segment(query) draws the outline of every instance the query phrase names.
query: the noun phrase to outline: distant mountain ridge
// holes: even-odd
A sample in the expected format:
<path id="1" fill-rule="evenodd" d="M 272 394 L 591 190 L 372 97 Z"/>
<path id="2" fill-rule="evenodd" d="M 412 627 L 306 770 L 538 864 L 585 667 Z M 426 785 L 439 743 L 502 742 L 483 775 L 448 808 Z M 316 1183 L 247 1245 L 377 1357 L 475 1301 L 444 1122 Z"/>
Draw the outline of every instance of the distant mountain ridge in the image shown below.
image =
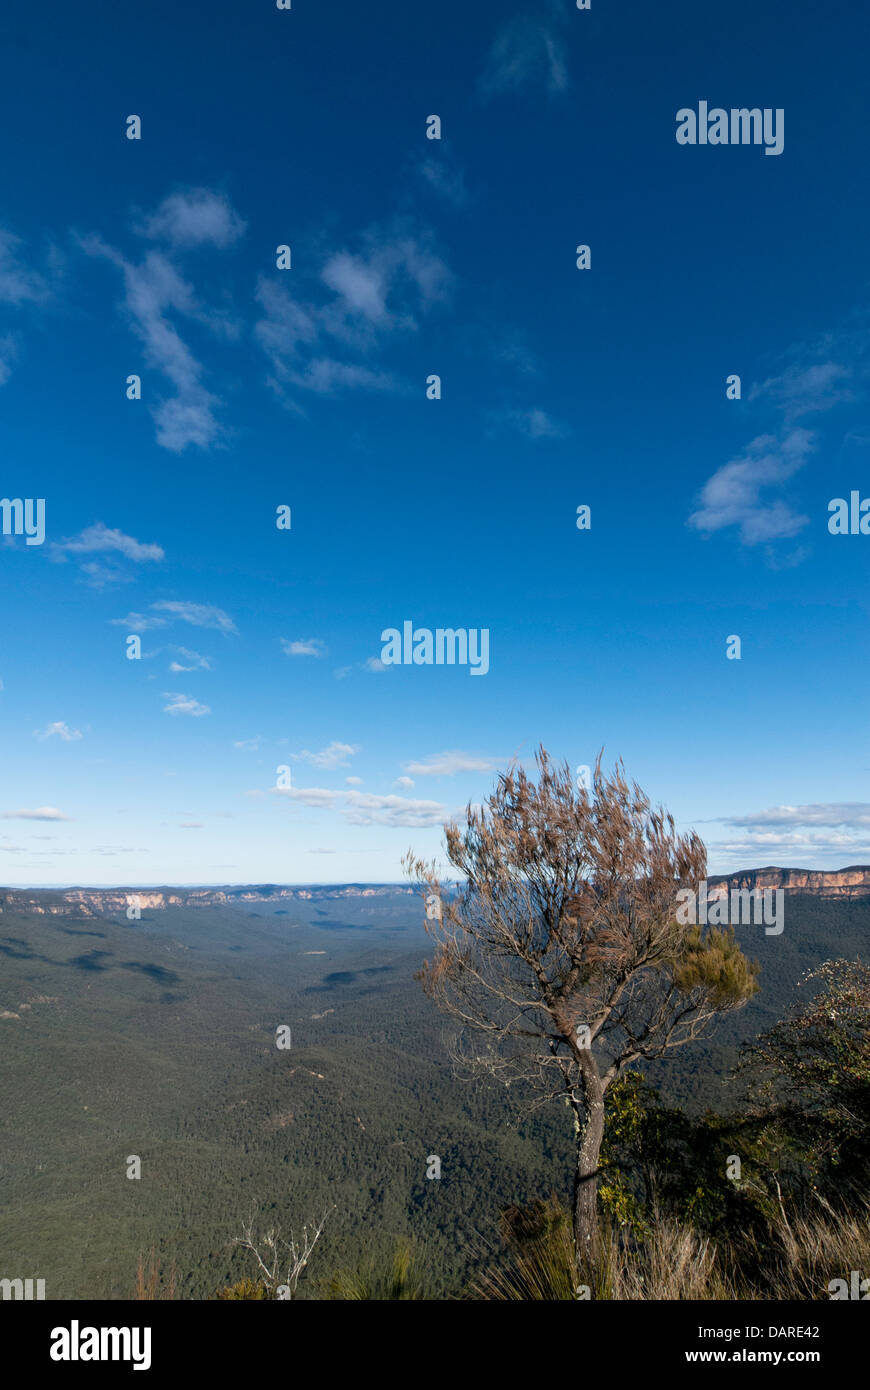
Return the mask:
<path id="1" fill-rule="evenodd" d="M 870 866 L 855 865 L 836 871 L 826 871 L 791 868 L 769 867 L 740 871 L 727 875 L 710 876 L 707 882 L 711 885 L 724 885 L 736 889 L 781 889 L 787 893 L 801 893 L 826 897 L 849 898 L 870 896 Z"/>
<path id="2" fill-rule="evenodd" d="M 174 906 L 186 907 L 245 906 L 249 904 L 299 900 L 316 901 L 382 897 L 395 894 L 412 895 L 419 890 L 404 884 L 349 884 L 316 885 L 232 885 L 220 887 L 182 888 L 168 886 L 156 888 L 99 888 L 77 887 L 62 890 L 0 889 L 0 913 L 5 909 L 40 915 L 73 915 L 91 917 L 124 912 L 136 903 L 141 910 L 162 910 Z M 834 871 L 812 870 L 771 866 L 709 877 L 708 886 L 735 889 L 781 889 L 787 893 L 800 893 L 828 898 L 861 898 L 870 896 L 870 866 L 856 865 Z"/>
<path id="3" fill-rule="evenodd" d="M 77 915 L 86 917 L 125 912 L 129 906 L 137 905 L 142 910 L 159 910 L 176 906 L 187 907 L 244 906 L 254 903 L 300 900 L 337 900 L 349 898 L 371 898 L 397 894 L 410 895 L 417 891 L 410 886 L 398 884 L 272 885 L 274 884 L 199 888 L 178 888 L 169 886 L 156 888 L 98 888 L 76 887 L 62 890 L 0 889 L 0 908 L 43 915 Z"/>

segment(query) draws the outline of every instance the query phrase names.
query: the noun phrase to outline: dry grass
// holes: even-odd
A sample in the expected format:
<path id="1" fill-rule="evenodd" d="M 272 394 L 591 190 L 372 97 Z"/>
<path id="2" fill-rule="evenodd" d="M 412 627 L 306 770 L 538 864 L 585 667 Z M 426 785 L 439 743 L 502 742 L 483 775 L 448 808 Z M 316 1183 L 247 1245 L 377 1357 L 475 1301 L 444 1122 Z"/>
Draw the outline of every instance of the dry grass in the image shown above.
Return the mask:
<path id="1" fill-rule="evenodd" d="M 849 1280 L 851 1271 L 858 1271 L 862 1278 L 870 1276 L 870 1204 L 848 1214 L 838 1213 L 821 1199 L 816 1215 L 794 1217 L 790 1223 L 783 1214 L 774 1226 L 775 1258 L 771 1263 L 769 1252 L 753 1250 L 760 1264 L 766 1252 L 773 1286 L 769 1292 L 749 1293 L 749 1297 L 803 1300 L 830 1299 L 828 1285 L 834 1279 Z"/>
<path id="2" fill-rule="evenodd" d="M 829 1300 L 829 1284 L 834 1278 L 849 1281 L 851 1270 L 870 1278 L 870 1204 L 850 1215 L 841 1215 L 821 1201 L 815 1214 L 776 1221 L 767 1243 L 744 1242 L 739 1253 L 724 1242 L 717 1243 L 686 1226 L 660 1216 L 653 1221 L 649 1239 L 629 1245 L 616 1229 L 601 1226 L 598 1267 L 577 1272 L 568 1214 L 550 1203 L 538 1210 L 547 1213 L 539 1230 L 520 1239 L 509 1225 L 504 1232 L 508 1248 L 507 1262 L 482 1274 L 469 1291 L 472 1298 L 490 1300 L 573 1300 L 586 1297 L 611 1301 Z"/>
<path id="3" fill-rule="evenodd" d="M 720 1259 L 713 1242 L 672 1221 L 661 1219 L 654 1222 L 649 1240 L 630 1249 L 615 1230 L 602 1227 L 600 1234 L 600 1258 L 597 1267 L 577 1270 L 569 1217 L 549 1204 L 546 1229 L 518 1243 L 509 1230 L 506 1234 L 511 1255 L 507 1266 L 490 1270 L 478 1279 L 471 1292 L 471 1297 L 490 1300 L 606 1300 L 610 1301 L 731 1299 L 736 1296 L 732 1282 L 722 1271 Z"/>

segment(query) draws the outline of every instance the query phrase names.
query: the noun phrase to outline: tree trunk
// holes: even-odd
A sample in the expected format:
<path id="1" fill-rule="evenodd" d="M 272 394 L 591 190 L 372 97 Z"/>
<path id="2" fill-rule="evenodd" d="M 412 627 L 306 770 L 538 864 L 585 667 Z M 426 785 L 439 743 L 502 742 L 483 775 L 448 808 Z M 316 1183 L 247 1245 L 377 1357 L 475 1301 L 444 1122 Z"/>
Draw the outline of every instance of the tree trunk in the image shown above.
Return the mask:
<path id="1" fill-rule="evenodd" d="M 577 1113 L 577 1160 L 575 1173 L 573 1199 L 573 1224 L 575 1252 L 579 1269 L 587 1272 L 595 1267 L 599 1254 L 599 1232 L 597 1206 L 597 1188 L 600 1150 L 604 1134 L 604 1094 L 597 1066 L 589 1054 L 581 1064 L 583 1099 L 583 1119 Z"/>

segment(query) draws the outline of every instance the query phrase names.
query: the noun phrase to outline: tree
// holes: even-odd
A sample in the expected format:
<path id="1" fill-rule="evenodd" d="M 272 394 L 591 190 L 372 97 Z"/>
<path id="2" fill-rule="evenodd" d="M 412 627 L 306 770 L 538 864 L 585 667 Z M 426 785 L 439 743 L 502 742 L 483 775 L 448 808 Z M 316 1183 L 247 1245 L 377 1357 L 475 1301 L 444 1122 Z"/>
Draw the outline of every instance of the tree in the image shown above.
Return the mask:
<path id="1" fill-rule="evenodd" d="M 267 1297 L 274 1299 L 290 1299 L 295 1298 L 299 1281 L 309 1262 L 328 1216 L 328 1210 L 314 1227 L 303 1226 L 301 1238 L 298 1242 L 291 1233 L 289 1241 L 282 1238 L 280 1231 L 272 1227 L 260 1238 L 255 1235 L 252 1219 L 244 1226 L 242 1236 L 235 1238 L 232 1243 L 254 1254 L 260 1273 L 260 1281 L 267 1291 Z"/>
<path id="2" fill-rule="evenodd" d="M 794 1007 L 787 1016 L 741 1051 L 740 1069 L 750 1079 L 750 1092 L 757 1106 L 758 1144 L 764 1152 L 797 1156 L 814 1178 L 822 1176 L 833 1190 L 863 1185 L 870 1148 L 870 966 L 859 961 L 829 960 L 805 975 L 799 984 L 817 988 L 816 996 Z"/>
<path id="3" fill-rule="evenodd" d="M 425 925 L 437 948 L 419 974 L 427 994 L 462 1026 L 453 1054 L 472 1071 L 532 1082 L 541 1088 L 543 1102 L 563 1096 L 573 1112 L 576 1142 L 573 1202 L 573 1239 L 578 1262 L 593 1266 L 597 1252 L 597 1183 L 608 1087 L 635 1061 L 658 1057 L 699 1037 L 716 1015 L 741 1007 L 757 989 L 758 966 L 744 958 L 730 930 L 701 929 L 676 921 L 678 889 L 697 886 L 706 873 L 706 849 L 696 834 L 676 835 L 673 818 L 652 806 L 637 784 L 628 785 L 621 761 L 609 777 L 596 762 L 592 792 L 575 785 L 567 764 L 556 767 L 542 747 L 537 754 L 537 783 L 512 764 L 482 807 L 467 806 L 465 826 L 446 826 L 446 855 L 461 880 L 454 893 L 443 890 L 436 868 L 409 852 L 403 862 L 408 877 L 422 885 L 429 904 Z"/>

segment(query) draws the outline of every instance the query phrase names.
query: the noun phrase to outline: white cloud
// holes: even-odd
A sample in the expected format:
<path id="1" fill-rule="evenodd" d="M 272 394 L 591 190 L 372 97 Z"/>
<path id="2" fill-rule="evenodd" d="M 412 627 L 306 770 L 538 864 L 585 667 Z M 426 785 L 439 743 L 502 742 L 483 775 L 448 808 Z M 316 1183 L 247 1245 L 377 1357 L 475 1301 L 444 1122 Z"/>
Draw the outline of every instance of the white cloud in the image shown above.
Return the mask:
<path id="1" fill-rule="evenodd" d="M 164 550 L 156 543 L 142 543 L 118 530 L 106 527 L 104 523 L 98 522 L 83 530 L 78 536 L 56 543 L 56 549 L 72 554 L 102 552 L 118 552 L 134 562 L 157 561 L 164 559 Z"/>
<path id="2" fill-rule="evenodd" d="M 19 819 L 45 821 L 67 821 L 71 819 L 56 808 L 50 807 L 42 807 L 34 809 L 22 809 L 8 812 L 0 813 L 0 819 Z"/>
<path id="3" fill-rule="evenodd" d="M 708 844 L 711 872 L 732 872 L 739 868 L 776 866 L 794 868 L 817 868 L 821 860 L 827 867 L 840 867 L 867 862 L 870 857 L 870 835 L 831 831 L 826 832 L 798 831 L 748 832 Z"/>
<path id="4" fill-rule="evenodd" d="M 386 267 L 351 255 L 342 251 L 329 259 L 322 273 L 323 282 L 343 300 L 348 311 L 353 314 L 360 314 L 376 323 L 382 323 L 387 317 L 386 299 L 387 291 Z"/>
<path id="5" fill-rule="evenodd" d="M 21 253 L 23 241 L 9 230 L 0 227 L 0 303 L 14 312 L 26 306 L 40 305 L 51 298 L 52 292 L 49 282 L 42 274 L 26 264 Z M 7 331 L 0 335 L 0 386 L 4 385 L 11 375 L 12 368 L 19 355 L 19 337 L 15 332 Z"/>
<path id="6" fill-rule="evenodd" d="M 208 671 L 212 670 L 211 659 L 191 650 L 177 646 L 174 650 L 189 664 L 183 664 L 177 661 L 171 661 L 169 668 L 171 672 L 189 672 L 200 669 Z"/>
<path id="7" fill-rule="evenodd" d="M 737 826 L 771 826 L 780 827 L 797 825 L 836 826 L 870 826 L 870 803 L 852 802 L 848 803 L 817 803 L 794 806 L 779 806 L 743 816 L 725 818 L 726 823 Z"/>
<path id="8" fill-rule="evenodd" d="M 6 229 L 0 228 L 0 302 L 17 307 L 26 302 L 42 302 L 50 296 L 49 286 L 44 277 L 24 264 L 20 251 L 23 244 L 22 239 Z"/>
<path id="9" fill-rule="evenodd" d="M 148 615 L 132 611 L 123 618 L 109 620 L 114 625 L 123 626 L 135 632 L 140 632 L 162 627 L 167 625 L 167 619 L 154 615 Z"/>
<path id="10" fill-rule="evenodd" d="M 849 369 L 835 362 L 829 361 L 807 367 L 791 366 L 780 374 L 752 387 L 749 400 L 766 396 L 784 412 L 786 421 L 790 423 L 804 415 L 828 410 L 852 397 L 851 391 L 844 384 L 852 376 Z"/>
<path id="11" fill-rule="evenodd" d="M 70 742 L 80 740 L 83 736 L 80 730 L 71 729 L 64 721 L 57 721 L 48 725 L 43 732 L 34 731 L 36 737 L 42 741 L 54 736 L 59 736 L 63 742 Z"/>
<path id="12" fill-rule="evenodd" d="M 542 86 L 551 94 L 564 91 L 568 85 L 565 45 L 550 26 L 530 16 L 518 16 L 505 23 L 498 33 L 490 51 L 480 84 L 483 95 L 489 97 L 517 90 L 527 86 Z"/>
<path id="13" fill-rule="evenodd" d="M 197 627 L 213 629 L 226 633 L 236 633 L 237 630 L 233 621 L 225 611 L 215 606 L 183 601 L 158 601 L 149 606 L 158 614 L 168 614 L 170 619 L 185 622 Z"/>
<path id="14" fill-rule="evenodd" d="M 234 622 L 224 610 L 214 606 L 185 601 L 159 601 L 150 605 L 150 613 L 129 612 L 126 617 L 110 620 L 112 624 L 126 627 L 132 630 L 143 631 L 166 626 L 170 621 L 182 621 L 198 627 L 217 630 L 228 634 L 237 632 Z"/>
<path id="15" fill-rule="evenodd" d="M 492 417 L 497 424 L 501 423 L 514 429 L 527 438 L 534 441 L 545 439 L 560 439 L 566 437 L 569 432 L 566 427 L 557 422 L 543 410 L 535 408 L 526 410 L 511 410 Z"/>
<path id="16" fill-rule="evenodd" d="M 721 823 L 730 828 L 730 833 L 708 845 L 711 862 L 717 872 L 729 872 L 741 867 L 812 867 L 824 863 L 826 867 L 841 867 L 866 861 L 870 855 L 870 803 L 848 802 L 776 806 L 749 814 L 721 818 Z"/>
<path id="17" fill-rule="evenodd" d="M 413 789 L 415 785 L 413 779 L 407 776 L 400 776 L 394 783 L 395 787 L 405 790 Z"/>
<path id="18" fill-rule="evenodd" d="M 345 780 L 346 784 L 355 787 L 363 785 L 363 779 L 357 776 L 348 776 Z"/>
<path id="19" fill-rule="evenodd" d="M 289 656 L 307 656 L 322 657 L 326 655 L 327 649 L 324 643 L 319 639 L 305 639 L 292 641 L 281 637 L 280 641 L 283 651 Z"/>
<path id="20" fill-rule="evenodd" d="M 329 256 L 321 271 L 320 286 L 303 301 L 273 277 L 260 276 L 256 297 L 265 313 L 254 330 L 273 367 L 272 386 L 286 399 L 286 387 L 327 395 L 343 389 L 395 390 L 400 385 L 389 371 L 372 365 L 368 359 L 382 351 L 392 334 L 416 330 L 420 315 L 447 296 L 452 278 L 443 260 L 432 248 L 427 237 L 395 226 L 388 235 L 372 230 L 362 238 L 362 250 L 355 252 L 343 249 Z M 331 293 L 323 298 L 323 286 Z"/>
<path id="21" fill-rule="evenodd" d="M 149 238 L 168 241 L 173 247 L 185 248 L 210 244 L 221 249 L 229 247 L 243 235 L 246 225 L 232 207 L 227 198 L 206 188 L 200 187 L 169 195 L 144 225 L 141 232 Z"/>
<path id="22" fill-rule="evenodd" d="M 496 769 L 499 765 L 499 760 L 488 757 L 467 753 L 460 750 L 455 750 L 433 755 L 424 761 L 411 762 L 404 765 L 404 772 L 418 776 L 452 776 L 464 772 L 484 772 Z"/>
<path id="23" fill-rule="evenodd" d="M 316 808 L 333 806 L 337 797 L 343 794 L 330 789 L 316 788 L 311 787 L 307 788 L 290 787 L 284 788 L 274 787 L 270 789 L 272 794 L 298 801 L 308 806 Z"/>
<path id="24" fill-rule="evenodd" d="M 331 357 L 317 357 L 308 363 L 302 371 L 287 372 L 287 380 L 295 385 L 318 394 L 331 394 L 340 389 L 365 388 L 375 390 L 391 390 L 396 388 L 395 379 L 388 373 L 375 371 L 358 364 L 347 363 Z"/>
<path id="25" fill-rule="evenodd" d="M 333 741 L 325 748 L 317 752 L 306 750 L 293 756 L 298 759 L 306 761 L 317 767 L 330 769 L 348 765 L 349 758 L 359 751 L 359 746 Z"/>
<path id="26" fill-rule="evenodd" d="M 59 562 L 65 561 L 68 556 L 81 556 L 95 554 L 118 555 L 133 563 L 158 562 L 164 558 L 164 549 L 155 543 L 143 543 L 117 529 L 108 528 L 103 522 L 98 522 L 85 529 L 77 536 L 55 543 L 51 546 L 52 558 Z M 117 565 L 92 562 L 81 563 L 81 571 L 86 574 L 93 585 L 100 587 L 107 583 L 126 582 L 132 577 Z"/>
<path id="27" fill-rule="evenodd" d="M 441 159 L 429 158 L 423 161 L 419 167 L 422 178 L 436 192 L 458 207 L 464 206 L 469 199 L 461 170 L 448 165 L 442 155 Z"/>
<path id="28" fill-rule="evenodd" d="M 359 825 L 382 825 L 421 828 L 442 825 L 447 817 L 444 806 L 437 802 L 425 800 L 412 800 L 393 795 L 381 796 L 356 792 L 347 793 L 347 804 L 342 813 L 349 822 Z"/>
<path id="29" fill-rule="evenodd" d="M 189 444 L 206 449 L 223 436 L 213 408 L 218 404 L 217 398 L 205 390 L 198 388 L 191 391 L 188 399 L 176 398 L 167 400 L 158 405 L 153 413 L 157 429 L 156 436 L 158 444 L 172 452 L 181 453 Z"/>
<path id="30" fill-rule="evenodd" d="M 235 741 L 233 746 L 237 749 L 248 751 L 257 751 L 262 741 L 261 736 L 257 736 L 251 739 L 245 740 Z"/>
<path id="31" fill-rule="evenodd" d="M 709 478 L 700 495 L 701 507 L 688 518 L 688 525 L 700 531 L 711 532 L 732 526 L 738 527 L 742 544 L 750 545 L 795 536 L 808 522 L 808 518 L 797 514 L 781 499 L 764 500 L 761 494 L 789 480 L 804 464 L 814 447 L 813 435 L 801 428 L 794 428 L 780 440 L 771 435 L 757 436 L 749 445 L 744 455 L 726 464 Z"/>
<path id="32" fill-rule="evenodd" d="M 200 717 L 211 713 L 210 707 L 199 702 L 191 696 L 177 693 L 164 692 L 164 697 L 171 702 L 164 707 L 164 712 L 174 715 L 178 714 L 189 715 L 195 717 Z"/>
<path id="33" fill-rule="evenodd" d="M 190 443 L 205 448 L 218 440 L 223 433 L 214 412 L 219 401 L 203 384 L 204 369 L 183 340 L 169 317 L 170 312 L 195 320 L 220 333 L 227 333 L 227 321 L 225 315 L 206 312 L 197 302 L 192 285 L 183 279 L 169 257 L 157 250 L 148 251 L 141 263 L 135 264 L 96 237 L 87 237 L 81 243 L 87 253 L 105 259 L 122 272 L 125 290 L 124 306 L 133 331 L 143 344 L 145 363 L 166 377 L 175 389 L 175 396 L 158 403 L 152 412 L 157 428 L 157 443 L 173 452 L 182 452 Z"/>
<path id="34" fill-rule="evenodd" d="M 412 800 L 395 795 L 374 795 L 353 790 L 349 791 L 310 787 L 273 788 L 270 793 L 318 809 L 337 809 L 348 823 L 359 825 L 378 825 L 419 828 L 443 825 L 448 816 L 445 807 L 436 801 Z"/>
<path id="35" fill-rule="evenodd" d="M 371 673 L 379 673 L 387 670 L 388 668 L 384 662 L 378 657 L 368 657 L 363 664 L 363 668 Z"/>

